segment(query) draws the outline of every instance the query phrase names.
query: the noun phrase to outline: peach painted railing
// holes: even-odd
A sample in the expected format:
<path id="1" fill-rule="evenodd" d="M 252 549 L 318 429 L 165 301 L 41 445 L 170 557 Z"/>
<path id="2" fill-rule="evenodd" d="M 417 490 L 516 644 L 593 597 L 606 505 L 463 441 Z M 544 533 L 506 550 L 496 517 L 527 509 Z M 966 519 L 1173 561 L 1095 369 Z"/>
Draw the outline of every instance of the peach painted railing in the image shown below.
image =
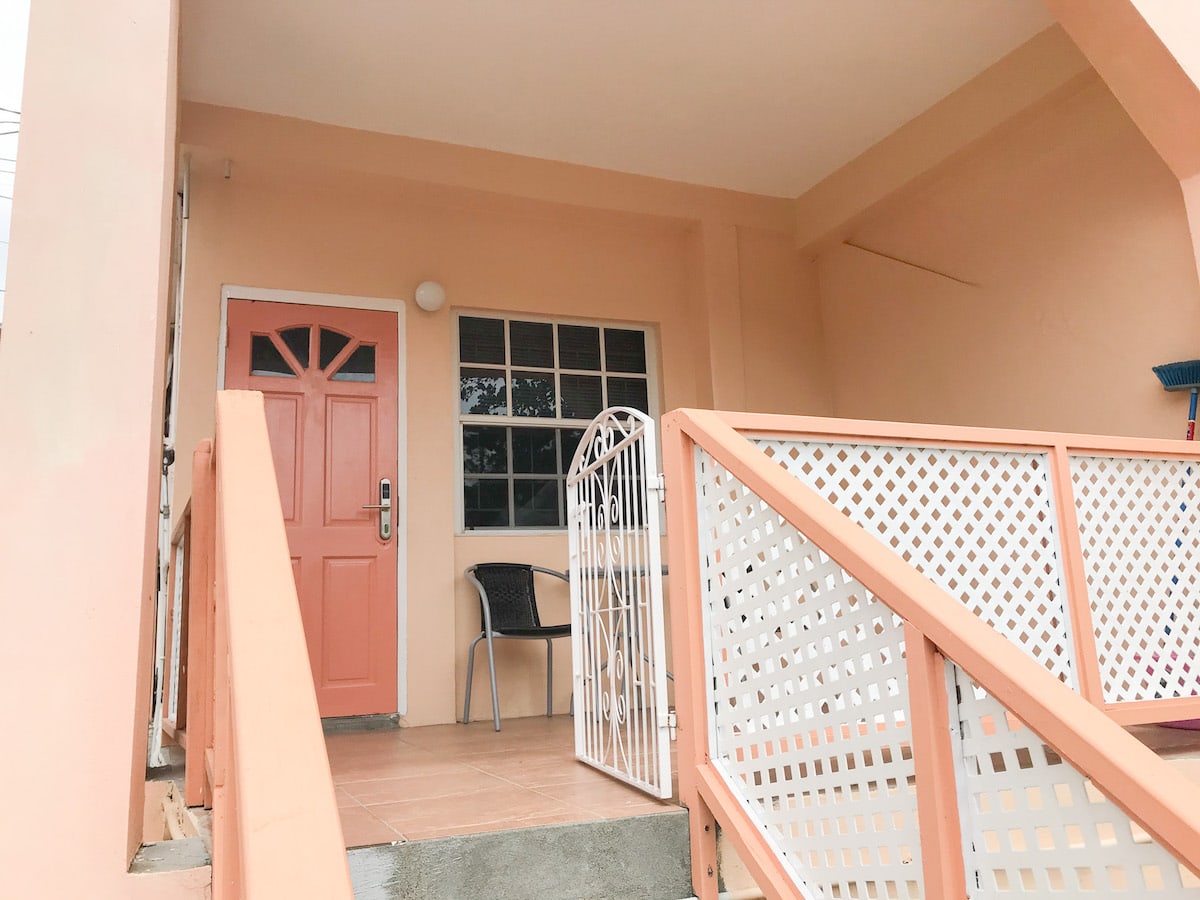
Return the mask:
<path id="1" fill-rule="evenodd" d="M 215 442 L 204 441 L 194 454 L 192 499 L 188 524 L 188 660 L 185 800 L 191 806 L 203 804 L 213 809 L 213 899 L 293 897 L 352 898 L 348 865 L 302 627 L 260 392 L 228 392 L 217 394 Z"/>
<path id="2" fill-rule="evenodd" d="M 682 411 L 664 419 L 681 798 L 691 811 L 694 890 L 702 900 L 716 897 L 715 828 L 719 823 L 769 897 L 1200 896 L 1200 788 L 1135 740 L 1114 720 L 1085 641 L 1101 575 L 1123 586 L 1117 568 L 1130 567 L 1129 585 L 1159 578 L 1194 601 L 1194 576 L 1140 524 L 1154 479 L 1176 495 L 1161 506 L 1157 527 L 1177 550 L 1196 536 L 1178 534 L 1166 509 L 1195 505 L 1188 486 L 1177 484 L 1198 460 L 1194 450 L 1175 443 Z M 1162 639 L 1178 661 L 1195 650 L 1195 631 Z M 1195 713 L 1194 699 L 1137 700 L 1170 713 Z M 1110 516 L 1089 547 L 1087 516 Z"/>

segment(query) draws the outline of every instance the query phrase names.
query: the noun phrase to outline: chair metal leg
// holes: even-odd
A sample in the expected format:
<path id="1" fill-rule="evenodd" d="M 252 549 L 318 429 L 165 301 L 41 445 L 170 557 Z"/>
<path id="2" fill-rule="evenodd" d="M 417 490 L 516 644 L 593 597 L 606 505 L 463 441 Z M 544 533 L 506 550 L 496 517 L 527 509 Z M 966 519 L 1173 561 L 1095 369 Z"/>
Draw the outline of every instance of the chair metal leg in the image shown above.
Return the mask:
<path id="1" fill-rule="evenodd" d="M 553 713 L 553 643 L 551 639 L 547 639 L 547 700 L 546 713 L 547 717 L 552 717 Z"/>
<path id="2" fill-rule="evenodd" d="M 482 632 L 473 641 L 470 646 L 468 654 L 468 667 L 466 677 L 466 687 L 462 722 L 466 725 L 469 721 L 469 717 L 473 680 L 473 671 L 475 659 L 475 652 L 477 644 L 485 637 Z"/>
<path id="3" fill-rule="evenodd" d="M 501 730 L 494 657 L 494 643 L 491 633 L 486 633 L 488 654 L 490 682 L 492 698 L 494 729 L 497 733 Z"/>

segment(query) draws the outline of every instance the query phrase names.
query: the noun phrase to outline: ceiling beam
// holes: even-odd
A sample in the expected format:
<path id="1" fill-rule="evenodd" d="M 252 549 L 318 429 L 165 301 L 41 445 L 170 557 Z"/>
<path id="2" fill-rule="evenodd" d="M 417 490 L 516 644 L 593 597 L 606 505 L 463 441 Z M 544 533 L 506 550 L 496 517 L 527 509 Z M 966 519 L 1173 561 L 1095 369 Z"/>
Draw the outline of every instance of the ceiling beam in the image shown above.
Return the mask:
<path id="1" fill-rule="evenodd" d="M 1155 149 L 1181 183 L 1200 173 L 1200 48 L 1195 40 L 1200 27 L 1200 5 L 1188 2 L 1168 3 L 1140 0 L 1047 0 L 1048 6 Z"/>
<path id="2" fill-rule="evenodd" d="M 1042 32 L 810 189 L 795 200 L 796 246 L 806 256 L 814 256 L 849 237 L 857 223 L 885 202 L 922 183 L 922 178 L 1032 106 L 1067 88 L 1090 73 L 1088 62 L 1062 29 L 1056 26 Z"/>

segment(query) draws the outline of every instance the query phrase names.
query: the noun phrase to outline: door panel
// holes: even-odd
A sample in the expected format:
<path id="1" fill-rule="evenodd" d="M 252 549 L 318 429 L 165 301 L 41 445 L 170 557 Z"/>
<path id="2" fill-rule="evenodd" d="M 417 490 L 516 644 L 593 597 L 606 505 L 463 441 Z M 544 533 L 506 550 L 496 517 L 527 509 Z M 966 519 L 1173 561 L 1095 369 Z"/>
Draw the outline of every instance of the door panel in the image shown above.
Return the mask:
<path id="1" fill-rule="evenodd" d="M 264 403 L 268 429 L 272 445 L 272 454 L 279 488 L 281 505 L 285 523 L 291 524 L 296 521 L 296 512 L 299 507 L 299 493 L 300 483 L 297 477 L 297 462 L 300 456 L 299 436 L 301 432 L 302 398 L 294 396 L 281 396 L 273 394 L 264 394 Z"/>
<path id="2" fill-rule="evenodd" d="M 243 300 L 229 301 L 226 388 L 264 391 L 268 426 L 313 676 L 322 716 L 344 716 L 397 711 L 397 598 L 396 533 L 386 542 L 378 537 L 378 512 L 361 508 L 379 502 L 378 487 L 381 477 L 396 483 L 398 368 L 397 323 L 394 313 Z"/>
<path id="3" fill-rule="evenodd" d="M 327 399 L 325 521 L 329 525 L 361 522 L 363 506 L 377 502 L 378 478 L 375 474 L 377 467 L 372 455 L 363 450 L 375 445 L 375 401 L 369 398 L 332 397 Z"/>
<path id="4" fill-rule="evenodd" d="M 326 598 L 324 632 L 323 662 L 327 681 L 345 686 L 347 682 L 360 682 L 370 678 L 370 671 L 366 664 L 370 657 L 370 610 L 368 601 L 375 579 L 375 559 L 324 559 L 324 561 L 324 597 Z"/>

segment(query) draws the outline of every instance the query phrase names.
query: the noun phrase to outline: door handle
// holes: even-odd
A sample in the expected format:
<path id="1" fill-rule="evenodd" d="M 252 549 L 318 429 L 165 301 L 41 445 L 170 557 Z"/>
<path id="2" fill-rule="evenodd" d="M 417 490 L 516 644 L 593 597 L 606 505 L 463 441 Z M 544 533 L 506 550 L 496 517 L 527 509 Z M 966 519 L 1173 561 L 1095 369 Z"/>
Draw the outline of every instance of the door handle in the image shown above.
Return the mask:
<path id="1" fill-rule="evenodd" d="M 379 511 L 378 534 L 380 539 L 384 541 L 389 540 L 392 534 L 392 506 L 391 483 L 388 478 L 381 478 L 379 482 L 379 504 L 362 505 L 362 509 Z"/>

